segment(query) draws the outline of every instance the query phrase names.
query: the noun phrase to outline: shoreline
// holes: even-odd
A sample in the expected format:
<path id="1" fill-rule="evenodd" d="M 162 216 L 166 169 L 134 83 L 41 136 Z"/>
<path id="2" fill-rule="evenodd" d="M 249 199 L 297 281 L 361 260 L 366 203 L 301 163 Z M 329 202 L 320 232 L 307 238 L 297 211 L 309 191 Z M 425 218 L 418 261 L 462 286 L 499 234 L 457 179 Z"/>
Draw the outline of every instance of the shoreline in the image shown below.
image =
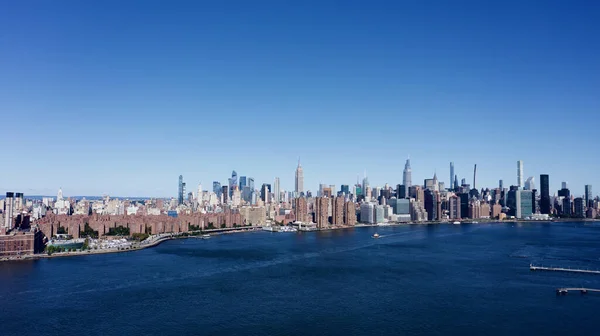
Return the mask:
<path id="1" fill-rule="evenodd" d="M 104 254 L 133 252 L 157 246 L 166 241 L 178 239 L 188 239 L 193 238 L 200 239 L 200 236 L 190 236 L 174 235 L 170 235 L 162 237 L 150 243 L 127 249 L 110 249 L 90 250 L 75 252 L 60 252 L 49 255 L 46 253 L 42 253 L 30 255 L 25 255 L 17 257 L 6 257 L 0 258 L 0 262 L 21 261 L 69 257 L 73 257 L 89 255 Z M 555 218 L 551 220 L 518 220 L 514 219 L 504 220 L 496 220 L 486 219 L 475 221 L 471 220 L 461 221 L 461 224 L 485 224 L 496 223 L 496 224 L 521 222 L 526 223 L 544 223 L 549 224 L 553 223 L 576 222 L 600 222 L 600 219 L 584 219 L 578 218 L 574 219 L 560 218 Z M 358 224 L 354 226 L 333 227 L 325 228 L 320 230 L 302 231 L 298 231 L 298 233 L 311 232 L 330 231 L 359 228 L 378 227 L 388 227 L 410 225 L 441 225 L 445 224 L 452 225 L 453 221 L 443 222 L 429 222 L 409 222 L 377 224 Z M 213 233 L 212 235 L 230 234 L 249 231 L 229 231 L 227 232 Z M 259 230 L 250 230 L 253 231 L 261 231 Z"/>

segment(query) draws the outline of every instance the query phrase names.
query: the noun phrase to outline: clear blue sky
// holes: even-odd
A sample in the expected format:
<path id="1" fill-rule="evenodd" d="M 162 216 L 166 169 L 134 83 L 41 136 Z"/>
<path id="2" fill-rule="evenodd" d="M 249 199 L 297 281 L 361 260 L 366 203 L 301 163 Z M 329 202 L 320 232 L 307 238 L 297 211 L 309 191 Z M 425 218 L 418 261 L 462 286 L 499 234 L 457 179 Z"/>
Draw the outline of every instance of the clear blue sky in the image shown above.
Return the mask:
<path id="1" fill-rule="evenodd" d="M 583 184 L 593 184 L 596 195 L 600 188 L 597 129 L 600 117 L 600 1 L 135 1 L 4 1 L 0 2 L 0 133 L 3 139 L 0 189 L 35 194 L 54 194 L 60 186 L 66 195 L 176 196 L 178 174 L 183 174 L 189 190 L 195 190 L 199 181 L 209 190 L 214 179 L 225 183 L 234 168 L 240 175 L 254 176 L 258 185 L 280 176 L 283 189 L 291 190 L 298 156 L 303 162 L 306 189 L 317 190 L 318 183 L 353 184 L 366 168 L 371 185 L 400 184 L 405 158 L 411 156 L 414 184 L 437 173 L 441 181 L 449 182 L 449 161 L 455 161 L 457 175 L 472 180 L 472 165 L 477 162 L 479 186 L 496 186 L 499 178 L 507 185 L 516 184 L 516 160 L 524 160 L 525 177 L 548 172 L 553 190 L 566 180 L 575 194 L 583 194 Z"/>

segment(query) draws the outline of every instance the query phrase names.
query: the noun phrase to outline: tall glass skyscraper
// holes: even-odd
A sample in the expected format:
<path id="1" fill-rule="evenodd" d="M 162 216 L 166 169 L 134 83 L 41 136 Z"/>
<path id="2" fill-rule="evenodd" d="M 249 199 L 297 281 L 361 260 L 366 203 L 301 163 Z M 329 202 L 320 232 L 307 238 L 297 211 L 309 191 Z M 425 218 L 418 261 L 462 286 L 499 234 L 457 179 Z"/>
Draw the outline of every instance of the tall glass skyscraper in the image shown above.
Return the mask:
<path id="1" fill-rule="evenodd" d="M 240 191 L 243 190 L 243 189 L 247 184 L 246 185 L 247 181 L 247 180 L 246 176 L 240 176 L 239 181 L 239 189 Z"/>
<path id="2" fill-rule="evenodd" d="M 586 207 L 590 207 L 590 201 L 594 200 L 593 199 L 592 189 L 592 185 L 585 185 L 585 205 Z"/>
<path id="3" fill-rule="evenodd" d="M 455 177 L 454 168 L 454 163 L 452 162 L 450 162 L 450 183 L 449 185 L 451 189 L 454 184 L 454 175 Z"/>
<path id="4" fill-rule="evenodd" d="M 549 175 L 545 174 L 541 174 L 540 177 L 540 213 L 543 214 L 550 214 L 550 204 L 549 181 Z"/>
<path id="5" fill-rule="evenodd" d="M 410 160 L 409 157 L 406 161 L 405 166 L 403 173 L 403 184 L 407 192 L 409 190 L 412 185 L 412 173 L 410 164 Z M 405 193 L 408 194 L 408 192 Z"/>
<path id="6" fill-rule="evenodd" d="M 183 176 L 181 175 L 179 176 L 178 189 L 178 205 L 183 204 L 184 198 L 185 188 L 185 184 L 183 181 Z"/>
<path id="7" fill-rule="evenodd" d="M 222 190 L 221 183 L 217 181 L 213 181 L 213 192 L 218 196 L 216 197 L 220 197 Z"/>

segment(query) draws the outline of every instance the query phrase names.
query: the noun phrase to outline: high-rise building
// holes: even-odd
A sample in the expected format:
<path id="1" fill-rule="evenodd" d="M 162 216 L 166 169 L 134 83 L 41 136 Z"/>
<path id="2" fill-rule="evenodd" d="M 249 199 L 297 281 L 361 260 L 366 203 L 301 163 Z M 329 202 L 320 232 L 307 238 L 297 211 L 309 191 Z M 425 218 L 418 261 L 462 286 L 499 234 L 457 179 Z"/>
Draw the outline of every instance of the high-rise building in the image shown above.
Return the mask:
<path id="1" fill-rule="evenodd" d="M 568 189 L 568 182 L 562 182 L 561 185 L 561 189 Z"/>
<path id="2" fill-rule="evenodd" d="M 499 189 L 502 190 L 503 190 L 503 181 L 501 178 L 499 181 Z"/>
<path id="3" fill-rule="evenodd" d="M 231 178 L 227 181 L 229 181 L 229 196 L 231 197 L 232 194 L 234 189 L 237 188 L 238 184 L 238 176 L 236 171 L 234 169 L 232 172 Z"/>
<path id="4" fill-rule="evenodd" d="M 375 205 L 374 210 L 374 222 L 377 223 L 383 223 L 385 218 L 384 207 L 385 206 L 379 205 Z"/>
<path id="5" fill-rule="evenodd" d="M 325 197 L 319 197 L 315 199 L 315 215 L 317 227 L 318 229 L 322 229 L 328 226 L 329 222 L 328 220 L 329 216 L 329 198 Z"/>
<path id="6" fill-rule="evenodd" d="M 356 223 L 356 213 L 355 204 L 353 201 L 349 201 L 344 203 L 344 223 L 345 225 L 354 226 Z"/>
<path id="7" fill-rule="evenodd" d="M 374 203 L 366 202 L 361 204 L 360 209 L 360 222 L 364 223 L 373 224 L 375 223 L 374 213 L 375 205 Z"/>
<path id="8" fill-rule="evenodd" d="M 220 197 L 222 190 L 221 183 L 217 181 L 213 181 L 213 192 L 218 196 L 216 197 Z"/>
<path id="9" fill-rule="evenodd" d="M 184 200 L 185 189 L 185 185 L 183 181 L 183 176 L 181 175 L 179 176 L 178 185 L 178 203 L 179 205 L 183 204 Z"/>
<path id="10" fill-rule="evenodd" d="M 332 203 L 333 208 L 332 211 L 332 224 L 335 225 L 343 225 L 344 223 L 344 197 L 338 196 L 339 197 L 334 197 Z"/>
<path id="11" fill-rule="evenodd" d="M 240 176 L 239 179 L 239 190 L 242 191 L 247 184 L 247 177 L 245 176 Z"/>
<path id="12" fill-rule="evenodd" d="M 412 173 L 410 164 L 410 160 L 409 157 L 406 161 L 405 166 L 403 173 L 403 186 L 404 184 L 406 190 L 408 190 L 412 185 Z"/>
<path id="13" fill-rule="evenodd" d="M 281 193 L 280 186 L 280 180 L 277 176 L 274 181 L 274 202 L 277 204 L 281 203 L 280 202 L 280 191 Z"/>
<path id="14" fill-rule="evenodd" d="M 341 185 L 340 193 L 345 195 L 349 195 L 350 191 L 349 189 L 349 185 Z"/>
<path id="15" fill-rule="evenodd" d="M 298 195 L 304 192 L 303 170 L 299 159 L 298 161 L 298 165 L 295 174 L 295 191 Z"/>
<path id="16" fill-rule="evenodd" d="M 371 196 L 368 196 L 367 193 L 368 190 L 371 190 L 370 187 L 369 181 L 365 170 L 363 181 L 362 179 L 362 188 L 363 194 L 369 201 L 371 198 Z"/>
<path id="17" fill-rule="evenodd" d="M 517 160 L 517 171 L 518 187 L 520 190 L 523 186 L 523 161 L 519 160 L 518 162 Z"/>
<path id="18" fill-rule="evenodd" d="M 450 162 L 450 182 L 449 187 L 451 188 L 454 184 L 454 175 L 455 177 L 454 168 L 454 162 Z"/>
<path id="19" fill-rule="evenodd" d="M 261 187 L 261 199 L 265 204 L 270 202 L 270 192 L 271 187 L 269 184 L 263 183 Z"/>
<path id="20" fill-rule="evenodd" d="M 428 221 L 439 221 L 441 218 L 441 204 L 440 200 L 439 193 L 430 189 L 426 189 L 424 193 L 424 208 L 428 215 Z"/>
<path id="21" fill-rule="evenodd" d="M 247 185 L 253 192 L 255 188 L 254 178 L 250 177 L 248 177 L 247 180 Z"/>
<path id="22" fill-rule="evenodd" d="M 229 199 L 229 195 L 228 186 L 222 186 L 222 190 L 221 194 L 223 198 L 222 200 L 223 204 L 227 204 Z"/>
<path id="23" fill-rule="evenodd" d="M 593 202 L 592 185 L 585 185 L 585 206 L 591 208 L 593 207 Z"/>
<path id="24" fill-rule="evenodd" d="M 578 218 L 585 218 L 585 210 L 584 199 L 580 197 L 574 199 L 574 216 Z"/>
<path id="25" fill-rule="evenodd" d="M 4 226 L 7 231 L 12 229 L 13 225 L 14 207 L 14 192 L 7 192 L 4 204 Z"/>
<path id="26" fill-rule="evenodd" d="M 532 203 L 532 191 L 528 190 L 516 190 L 516 218 L 520 219 L 529 217 L 533 214 Z"/>
<path id="27" fill-rule="evenodd" d="M 529 176 L 525 182 L 524 187 L 525 190 L 531 190 L 536 189 L 535 186 L 535 178 L 532 176 L 530 176 L 530 178 Z"/>
<path id="28" fill-rule="evenodd" d="M 549 180 L 549 175 L 545 174 L 541 174 L 540 177 L 540 213 L 543 214 L 550 214 L 550 203 Z"/>
<path id="29" fill-rule="evenodd" d="M 303 223 L 310 222 L 308 218 L 308 212 L 306 198 L 304 197 L 299 197 L 295 199 L 295 207 L 296 221 L 303 222 Z"/>

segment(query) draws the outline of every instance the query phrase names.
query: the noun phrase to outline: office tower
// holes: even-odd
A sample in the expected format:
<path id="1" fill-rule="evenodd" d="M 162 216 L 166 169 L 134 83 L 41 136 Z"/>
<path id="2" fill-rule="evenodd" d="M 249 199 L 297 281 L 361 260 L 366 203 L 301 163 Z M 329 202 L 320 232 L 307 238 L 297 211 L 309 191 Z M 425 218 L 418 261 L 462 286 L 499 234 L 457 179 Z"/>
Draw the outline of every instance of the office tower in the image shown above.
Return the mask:
<path id="1" fill-rule="evenodd" d="M 178 185 L 178 203 L 179 205 L 183 204 L 184 198 L 185 189 L 184 187 L 183 176 L 181 175 L 179 176 Z"/>
<path id="2" fill-rule="evenodd" d="M 333 198 L 332 207 L 333 205 L 332 214 L 332 224 L 335 225 L 343 225 L 344 223 L 344 197 L 339 197 L 339 196 Z"/>
<path id="3" fill-rule="evenodd" d="M 280 180 L 277 176 L 274 181 L 274 201 L 277 205 L 278 204 L 280 203 Z"/>
<path id="4" fill-rule="evenodd" d="M 459 188 L 457 175 L 455 175 L 454 180 L 454 191 L 458 191 Z"/>
<path id="5" fill-rule="evenodd" d="M 531 190 L 535 189 L 535 179 L 532 175 L 530 178 L 529 176 L 525 182 L 524 187 L 525 190 Z"/>
<path id="6" fill-rule="evenodd" d="M 315 199 L 315 213 L 317 228 L 322 229 L 328 226 L 329 222 L 328 223 L 329 213 L 329 198 L 325 197 L 319 197 Z"/>
<path id="7" fill-rule="evenodd" d="M 462 178 L 461 181 L 461 186 L 463 186 L 468 185 L 466 183 L 466 179 L 464 178 Z"/>
<path id="8" fill-rule="evenodd" d="M 407 198 L 407 189 L 405 185 L 398 185 L 397 194 L 397 198 L 399 199 L 403 199 Z"/>
<path id="9" fill-rule="evenodd" d="M 59 190 L 57 194 L 57 201 L 63 200 L 63 193 L 62 188 L 59 188 Z M 182 176 L 179 177 L 182 178 Z"/>
<path id="10" fill-rule="evenodd" d="M 221 183 L 217 181 L 213 181 L 213 192 L 218 196 L 216 197 L 220 197 L 222 190 Z"/>
<path id="11" fill-rule="evenodd" d="M 449 185 L 451 188 L 454 184 L 454 175 L 455 177 L 454 168 L 454 163 L 452 162 L 450 162 L 450 181 Z"/>
<path id="12" fill-rule="evenodd" d="M 300 158 L 298 161 L 298 165 L 295 174 L 295 191 L 299 196 L 299 194 L 304 192 L 303 175 L 303 170 L 300 163 Z"/>
<path id="13" fill-rule="evenodd" d="M 568 189 L 568 182 L 561 182 L 561 189 Z"/>
<path id="14" fill-rule="evenodd" d="M 247 185 L 253 192 L 255 188 L 254 178 L 250 177 L 248 177 L 247 180 Z"/>
<path id="15" fill-rule="evenodd" d="M 340 193 L 344 194 L 345 195 L 349 195 L 349 185 L 341 185 Z"/>
<path id="16" fill-rule="evenodd" d="M 228 186 L 222 186 L 222 190 L 221 194 L 223 198 L 222 203 L 227 205 L 229 198 Z"/>
<path id="17" fill-rule="evenodd" d="M 563 199 L 562 206 L 562 214 L 566 216 L 570 216 L 572 214 L 571 207 L 571 201 L 570 197 L 566 197 Z"/>
<path id="18" fill-rule="evenodd" d="M 593 202 L 592 185 L 585 185 L 585 206 L 591 208 L 593 207 Z"/>
<path id="19" fill-rule="evenodd" d="M 523 161 L 519 160 L 518 162 L 517 160 L 517 171 L 518 187 L 520 190 L 523 186 Z"/>
<path id="20" fill-rule="evenodd" d="M 356 223 L 356 213 L 355 204 L 353 201 L 349 201 L 344 203 L 344 223 L 345 225 L 354 226 Z"/>
<path id="21" fill-rule="evenodd" d="M 427 213 L 427 219 L 430 221 L 438 221 L 441 217 L 441 205 L 439 196 L 439 192 L 428 189 L 424 193 L 424 208 Z"/>
<path id="22" fill-rule="evenodd" d="M 375 204 L 368 202 L 366 203 L 362 203 L 360 207 L 360 222 L 364 223 L 373 224 L 375 223 L 374 214 Z"/>
<path id="23" fill-rule="evenodd" d="M 580 197 L 574 199 L 574 216 L 578 218 L 584 218 L 585 216 L 585 208 L 584 199 Z"/>
<path id="24" fill-rule="evenodd" d="M 434 190 L 434 180 L 432 179 L 425 179 L 424 182 L 424 189 Z"/>
<path id="25" fill-rule="evenodd" d="M 239 190 L 242 191 L 247 184 L 247 177 L 245 176 L 240 176 L 239 181 Z"/>
<path id="26" fill-rule="evenodd" d="M 302 222 L 303 223 L 310 222 L 308 219 L 308 210 L 307 205 L 306 198 L 302 197 L 299 197 L 295 199 L 295 207 L 296 221 Z"/>
<path id="27" fill-rule="evenodd" d="M 231 178 L 227 181 L 229 181 L 229 196 L 231 197 L 232 194 L 234 189 L 238 186 L 238 176 L 236 171 L 234 169 L 232 172 Z"/>
<path id="28" fill-rule="evenodd" d="M 370 186 L 367 175 L 365 170 L 363 181 L 362 179 L 362 187 L 363 195 L 367 197 L 370 201 L 371 196 L 367 196 L 367 190 L 370 190 Z"/>
<path id="29" fill-rule="evenodd" d="M 499 189 L 502 190 L 503 190 L 503 180 L 499 180 Z"/>
<path id="30" fill-rule="evenodd" d="M 202 202 L 202 198 L 203 194 L 202 186 L 200 183 L 198 186 L 196 198 L 198 203 L 200 203 Z"/>
<path id="31" fill-rule="evenodd" d="M 24 200 L 24 198 L 23 193 L 17 192 L 15 195 L 13 202 L 14 206 L 14 212 L 19 213 L 23 210 Z"/>
<path id="32" fill-rule="evenodd" d="M 384 206 L 380 205 L 375 205 L 374 210 L 374 222 L 377 223 L 383 223 L 384 221 Z"/>
<path id="33" fill-rule="evenodd" d="M 518 187 L 516 186 L 511 186 L 506 196 L 506 205 L 509 209 L 507 215 L 510 216 L 517 216 L 517 193 Z"/>
<path id="34" fill-rule="evenodd" d="M 537 193 L 537 189 L 532 189 L 531 192 L 532 196 L 531 203 L 532 209 L 532 213 L 538 213 L 538 208 L 536 203 Z"/>
<path id="35" fill-rule="evenodd" d="M 516 190 L 516 217 L 520 219 L 531 217 L 533 212 L 531 198 L 532 200 L 532 191 L 528 190 Z"/>
<path id="36" fill-rule="evenodd" d="M 469 194 L 467 193 L 460 193 L 456 195 L 459 197 L 460 205 L 460 213 L 463 218 L 465 218 L 468 216 L 469 198 Z"/>
<path id="37" fill-rule="evenodd" d="M 474 167 L 473 182 L 473 187 L 475 190 L 476 186 L 476 178 L 477 166 L 475 163 Z"/>
<path id="38" fill-rule="evenodd" d="M 412 186 L 412 173 L 410 164 L 410 160 L 409 157 L 406 161 L 405 166 L 403 173 L 403 184 L 407 190 Z"/>
<path id="39" fill-rule="evenodd" d="M 14 212 L 14 192 L 7 192 L 4 204 L 4 226 L 7 231 L 12 229 Z"/>
<path id="40" fill-rule="evenodd" d="M 549 175 L 545 174 L 541 174 L 540 177 L 540 213 L 543 214 L 550 214 L 550 204 L 549 181 Z"/>

